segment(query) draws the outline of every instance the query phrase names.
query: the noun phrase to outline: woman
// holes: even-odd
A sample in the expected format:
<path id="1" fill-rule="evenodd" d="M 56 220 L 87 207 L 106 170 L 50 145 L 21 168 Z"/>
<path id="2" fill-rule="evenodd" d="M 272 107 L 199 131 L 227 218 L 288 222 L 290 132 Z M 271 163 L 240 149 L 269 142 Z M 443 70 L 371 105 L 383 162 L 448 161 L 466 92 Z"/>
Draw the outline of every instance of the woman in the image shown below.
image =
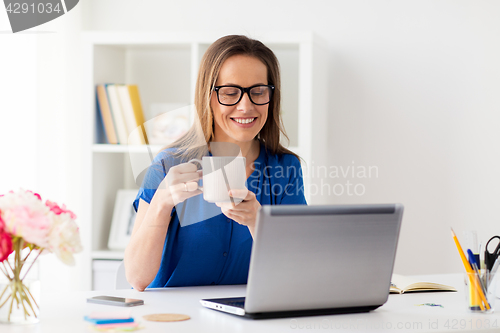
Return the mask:
<path id="1" fill-rule="evenodd" d="M 280 117 L 280 78 L 278 61 L 272 51 L 260 42 L 243 36 L 226 36 L 218 40 L 209 47 L 202 59 L 196 86 L 195 103 L 198 119 L 186 135 L 156 156 L 146 175 L 134 204 L 137 214 L 130 242 L 125 252 L 125 264 L 127 280 L 136 289 L 142 291 L 147 287 L 157 287 L 220 284 L 241 284 L 247 281 L 250 255 L 257 213 L 262 204 L 306 204 L 299 158 L 280 144 L 280 134 L 285 135 Z M 242 201 L 235 206 L 223 203 L 212 204 L 205 202 L 197 185 L 201 175 L 196 165 L 187 161 L 206 155 L 231 155 L 229 145 L 236 147 L 240 155 L 246 157 L 246 173 L 248 190 L 231 190 L 230 195 Z"/>

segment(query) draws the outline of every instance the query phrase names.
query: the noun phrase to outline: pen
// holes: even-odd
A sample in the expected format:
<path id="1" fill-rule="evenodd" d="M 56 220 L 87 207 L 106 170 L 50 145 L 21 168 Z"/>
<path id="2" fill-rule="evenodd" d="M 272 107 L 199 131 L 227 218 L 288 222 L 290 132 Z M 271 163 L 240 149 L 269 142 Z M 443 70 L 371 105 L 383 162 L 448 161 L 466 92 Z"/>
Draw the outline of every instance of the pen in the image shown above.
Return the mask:
<path id="1" fill-rule="evenodd" d="M 473 264 L 472 266 L 476 275 L 477 275 L 479 282 L 481 286 L 482 291 L 485 295 L 487 294 L 486 289 L 483 282 L 481 278 L 480 279 L 479 271 L 476 264 Z"/>
<path id="2" fill-rule="evenodd" d="M 452 228 L 451 230 L 452 236 L 462 261 L 467 273 L 471 274 L 473 271 L 469 263 L 466 258 L 462 248 L 455 233 L 454 232 Z M 474 286 L 474 288 L 478 291 L 479 295 L 480 298 L 482 302 L 478 302 L 482 311 L 483 310 L 485 306 L 489 311 L 490 307 L 483 292 L 482 291 L 478 281 L 477 280 L 477 279 L 472 278 L 471 282 Z M 485 305 L 483 305 L 483 301 L 484 303 Z"/>
<path id="3" fill-rule="evenodd" d="M 479 305 L 480 302 L 478 292 L 474 288 L 470 288 L 473 286 L 472 285 L 470 282 L 469 291 L 469 307 L 473 310 L 479 310 L 480 306 Z M 467 249 L 468 260 L 470 264 L 474 271 L 480 279 L 480 277 L 478 270 L 477 272 L 476 265 L 476 259 L 471 249 Z M 484 288 L 485 287 L 481 286 L 484 293 Z"/>
<path id="4" fill-rule="evenodd" d="M 472 268 L 473 266 L 474 265 L 478 266 L 477 262 L 476 257 L 473 253 L 471 249 L 467 249 L 467 252 L 469 260 L 468 260 Z"/>
<path id="5" fill-rule="evenodd" d="M 469 248 L 467 251 L 467 252 L 469 256 L 469 260 L 470 264 L 474 271 L 477 276 L 478 276 L 482 291 L 486 296 L 486 290 L 485 285 L 481 278 L 479 270 L 478 265 L 475 259 L 476 259 L 475 256 Z"/>
<path id="6" fill-rule="evenodd" d="M 485 258 L 481 259 L 482 250 L 481 252 L 482 245 L 482 242 L 480 242 L 478 249 L 477 259 L 478 265 L 479 270 L 484 269 L 484 259 Z"/>

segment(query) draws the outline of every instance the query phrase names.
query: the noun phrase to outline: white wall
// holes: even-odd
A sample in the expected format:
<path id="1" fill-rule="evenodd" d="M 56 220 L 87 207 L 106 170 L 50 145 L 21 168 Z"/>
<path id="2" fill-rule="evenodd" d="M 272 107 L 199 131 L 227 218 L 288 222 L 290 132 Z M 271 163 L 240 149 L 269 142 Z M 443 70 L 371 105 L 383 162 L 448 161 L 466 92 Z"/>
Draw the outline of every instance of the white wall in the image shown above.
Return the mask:
<path id="1" fill-rule="evenodd" d="M 59 18 L 38 27 L 37 41 L 38 81 L 37 89 L 38 97 L 39 132 L 38 139 L 39 166 L 38 171 L 38 181 L 40 192 L 46 198 L 65 205 L 77 214 L 77 223 L 82 227 L 83 221 L 78 219 L 82 214 L 83 209 L 81 195 L 82 180 L 81 173 L 82 144 L 81 121 L 83 117 L 81 113 L 82 88 L 80 50 L 81 17 L 82 13 L 81 6 L 77 6 L 72 10 Z M 53 255 L 46 256 L 41 267 L 42 287 L 44 292 L 55 290 L 81 289 L 81 281 L 83 265 L 80 254 L 76 254 L 77 267 L 67 267 Z"/>
<path id="2" fill-rule="evenodd" d="M 477 229 L 482 240 L 500 231 L 500 219 L 495 208 L 500 198 L 498 167 L 500 160 L 498 145 L 500 141 L 499 120 L 500 34 L 500 2 L 475 0 L 418 1 L 356 0 L 326 1 L 255 0 L 251 2 L 191 0 L 179 1 L 85 0 L 65 16 L 39 28 L 58 32 L 38 37 L 38 75 L 28 76 L 24 81 L 31 96 L 18 101 L 12 97 L 13 88 L 2 75 L 1 88 L 7 87 L 8 98 L 4 98 L 5 89 L 1 89 L 0 108 L 3 129 L 6 112 L 19 102 L 31 111 L 34 79 L 38 82 L 38 134 L 39 187 L 44 193 L 81 211 L 79 193 L 79 132 L 77 115 L 73 113 L 81 101 L 79 63 L 77 42 L 81 13 L 85 30 L 202 31 L 209 29 L 223 34 L 244 33 L 256 38 L 265 30 L 290 31 L 312 30 L 328 42 L 330 60 L 329 109 L 329 166 L 378 166 L 378 178 L 325 179 L 331 185 L 348 181 L 365 185 L 366 192 L 363 196 L 331 195 L 330 203 L 377 202 L 402 202 L 406 208 L 395 271 L 404 274 L 458 272 L 463 270 L 450 236 L 449 227 L 453 226 L 459 235 L 466 229 Z M 6 149 L 19 162 L 20 168 L 9 167 L 3 174 L 1 189 L 10 188 L 33 175 L 26 168 L 26 157 L 18 152 L 32 147 L 33 138 L 14 149 L 10 143 L 12 134 L 19 132 L 19 126 L 13 126 L 2 134 L 2 150 Z M 1 57 L 20 65 L 32 44 L 18 49 L 8 42 L 7 35 L 0 35 Z M 11 48 L 9 55 L 4 52 L 6 46 Z M 7 30 L 4 20 L 0 30 Z"/>
<path id="3" fill-rule="evenodd" d="M 33 189 L 36 185 L 36 171 L 38 158 L 37 129 L 37 61 L 36 34 L 24 34 L 16 36 L 11 33 L 6 33 L 10 28 L 6 12 L 0 9 L 0 194 L 22 187 L 26 189 Z"/>
<path id="4" fill-rule="evenodd" d="M 81 190 L 80 164 L 81 154 L 80 111 L 81 95 L 80 52 L 81 10 L 78 6 L 62 17 L 38 27 L 20 33 L 12 34 L 6 11 L 0 9 L 0 190 L 0 194 L 22 187 L 40 193 L 43 200 L 49 199 L 65 205 L 79 216 L 82 211 L 80 194 Z M 53 255 L 40 257 L 40 276 L 44 293 L 54 290 L 78 289 L 81 267 L 74 268 L 66 266 Z"/>

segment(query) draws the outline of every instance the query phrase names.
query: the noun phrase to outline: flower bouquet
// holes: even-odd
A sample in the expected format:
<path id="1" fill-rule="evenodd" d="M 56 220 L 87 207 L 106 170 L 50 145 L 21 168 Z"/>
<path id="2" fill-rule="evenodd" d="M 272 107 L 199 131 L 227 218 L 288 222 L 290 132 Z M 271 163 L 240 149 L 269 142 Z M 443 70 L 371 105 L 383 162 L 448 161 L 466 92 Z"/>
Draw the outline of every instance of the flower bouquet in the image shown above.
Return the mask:
<path id="1" fill-rule="evenodd" d="M 37 298 L 33 296 L 25 279 L 40 254 L 53 251 L 60 260 L 69 265 L 74 265 L 73 253 L 81 252 L 82 248 L 80 240 L 78 227 L 75 222 L 76 215 L 65 207 L 65 205 L 59 206 L 54 202 L 48 200 L 43 203 L 40 195 L 26 190 L 20 190 L 16 192 L 12 191 L 4 195 L 0 195 L 0 271 L 8 279 L 5 284 L 0 283 L 0 311 L 3 315 L 0 319 L 13 323 L 12 312 L 17 309 L 23 316 L 25 322 L 37 322 L 39 310 Z"/>

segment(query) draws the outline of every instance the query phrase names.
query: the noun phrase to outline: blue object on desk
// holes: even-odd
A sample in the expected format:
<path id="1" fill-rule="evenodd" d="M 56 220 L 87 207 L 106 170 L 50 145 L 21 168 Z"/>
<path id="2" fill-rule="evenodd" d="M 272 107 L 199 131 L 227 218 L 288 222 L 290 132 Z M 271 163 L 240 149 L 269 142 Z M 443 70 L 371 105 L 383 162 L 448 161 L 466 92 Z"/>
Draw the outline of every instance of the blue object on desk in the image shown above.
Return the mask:
<path id="1" fill-rule="evenodd" d="M 93 324 L 99 325 L 102 324 L 106 324 L 125 323 L 134 322 L 134 318 L 120 319 L 102 319 L 90 318 L 87 316 L 85 316 L 84 319 L 85 320 Z"/>

